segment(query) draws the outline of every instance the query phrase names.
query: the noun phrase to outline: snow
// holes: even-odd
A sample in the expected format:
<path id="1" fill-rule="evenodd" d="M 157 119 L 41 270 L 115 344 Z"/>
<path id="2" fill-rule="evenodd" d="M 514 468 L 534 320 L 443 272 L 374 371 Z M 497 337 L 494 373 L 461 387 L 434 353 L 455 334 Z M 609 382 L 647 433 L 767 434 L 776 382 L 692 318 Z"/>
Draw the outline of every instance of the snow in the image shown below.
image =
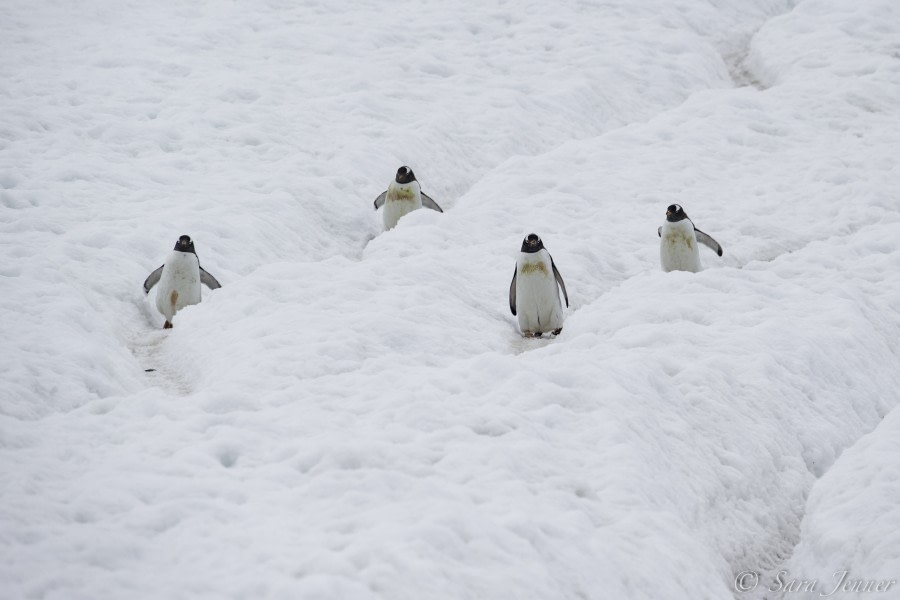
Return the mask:
<path id="1" fill-rule="evenodd" d="M 873 432 L 865 436 L 843 454 L 838 462 L 817 484 L 810 495 L 801 540 L 784 570 L 788 573 L 808 573 L 807 577 L 821 581 L 819 593 L 829 593 L 843 578 L 840 574 L 847 572 L 849 581 L 895 582 L 889 588 L 893 598 L 899 593 L 897 572 L 900 568 L 900 510 L 895 503 L 900 491 L 900 474 L 896 458 L 900 449 L 900 412 L 894 410 Z M 845 591 L 842 583 L 838 591 Z"/>
<path id="2" fill-rule="evenodd" d="M 900 15 L 892 0 L 711 1 L 414 3 L 220 2 L 129 4 L 102 1 L 85 4 L 7 1 L 0 24 L 0 323 L 0 599 L 124 598 L 761 598 L 778 571 L 825 583 L 841 568 L 860 579 L 900 579 L 896 512 L 900 315 L 900 158 Z M 559 338 L 524 341 L 506 304 L 520 239 L 539 233 L 566 282 L 571 304 Z M 201 264 L 224 285 L 176 315 L 170 331 L 140 285 L 183 233 L 192 236 Z M 657 229 L 674 202 L 725 248 L 723 258 L 701 247 L 702 273 L 660 272 Z M 445 212 L 417 210 L 386 233 L 371 203 L 405 163 Z M 735 577 L 746 570 L 760 573 L 760 586 L 746 594 L 735 591 Z"/>

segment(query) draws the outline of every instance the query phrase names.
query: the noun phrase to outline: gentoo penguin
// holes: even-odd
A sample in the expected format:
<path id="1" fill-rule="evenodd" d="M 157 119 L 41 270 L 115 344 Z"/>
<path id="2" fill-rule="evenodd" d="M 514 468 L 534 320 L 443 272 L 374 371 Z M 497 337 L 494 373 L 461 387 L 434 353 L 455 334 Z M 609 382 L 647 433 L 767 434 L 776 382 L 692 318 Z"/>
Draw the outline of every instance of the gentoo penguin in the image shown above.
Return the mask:
<path id="1" fill-rule="evenodd" d="M 145 295 L 159 282 L 156 298 L 157 309 L 166 317 L 164 329 L 173 328 L 172 320 L 175 313 L 185 306 L 199 303 L 201 299 L 201 282 L 211 289 L 216 289 L 221 287 L 218 281 L 201 267 L 191 238 L 183 234 L 176 243 L 174 250 L 166 260 L 164 264 L 155 270 L 148 276 L 143 285 Z"/>
<path id="2" fill-rule="evenodd" d="M 421 191 L 420 185 L 411 169 L 406 166 L 402 166 L 398 170 L 394 181 L 390 183 L 388 189 L 376 198 L 374 202 L 375 210 L 384 205 L 383 218 L 385 229 L 392 229 L 397 223 L 401 217 L 424 206 L 439 212 L 443 212 L 439 205 L 431 198 Z"/>
<path id="3" fill-rule="evenodd" d="M 550 332 L 557 335 L 562 331 L 564 316 L 559 294 L 561 288 L 567 308 L 569 304 L 565 284 L 549 253 L 544 247 L 539 236 L 533 233 L 524 238 L 510 287 L 509 294 L 510 311 L 518 317 L 519 328 L 525 337 L 540 337 L 543 333 Z"/>
<path id="4" fill-rule="evenodd" d="M 717 252 L 717 256 L 723 256 L 723 249 L 712 237 L 696 228 L 679 204 L 673 204 L 667 208 L 666 221 L 658 230 L 658 234 L 661 239 L 660 252 L 662 271 L 669 272 L 675 270 L 697 272 L 701 270 L 698 245 L 698 241 Z"/>

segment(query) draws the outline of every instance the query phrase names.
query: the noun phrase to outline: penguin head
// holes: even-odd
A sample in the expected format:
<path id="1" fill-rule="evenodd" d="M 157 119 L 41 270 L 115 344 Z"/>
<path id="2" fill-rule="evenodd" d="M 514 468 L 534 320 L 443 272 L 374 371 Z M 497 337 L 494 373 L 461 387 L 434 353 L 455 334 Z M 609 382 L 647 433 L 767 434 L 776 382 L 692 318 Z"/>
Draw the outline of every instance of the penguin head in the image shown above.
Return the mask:
<path id="1" fill-rule="evenodd" d="M 673 204 L 668 207 L 666 214 L 667 221 L 672 222 L 677 222 L 688 218 L 688 217 L 681 206 L 677 204 Z"/>
<path id="2" fill-rule="evenodd" d="M 524 238 L 521 248 L 521 252 L 530 253 L 536 253 L 544 248 L 541 238 L 536 233 L 532 233 Z"/>
<path id="3" fill-rule="evenodd" d="M 176 251 L 192 253 L 196 254 L 193 241 L 191 239 L 188 235 L 181 235 L 176 243 L 174 250 Z"/>
<path id="4" fill-rule="evenodd" d="M 398 169 L 395 179 L 396 182 L 402 184 L 406 184 L 416 180 L 415 176 L 411 168 L 407 166 L 403 166 Z"/>

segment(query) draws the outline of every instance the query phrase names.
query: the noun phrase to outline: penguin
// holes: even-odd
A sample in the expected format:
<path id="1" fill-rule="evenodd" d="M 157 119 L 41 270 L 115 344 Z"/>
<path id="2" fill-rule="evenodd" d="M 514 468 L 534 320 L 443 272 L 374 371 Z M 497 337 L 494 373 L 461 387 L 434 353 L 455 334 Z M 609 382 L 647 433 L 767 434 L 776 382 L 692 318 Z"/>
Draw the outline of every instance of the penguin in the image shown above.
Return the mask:
<path id="1" fill-rule="evenodd" d="M 723 254 L 723 249 L 712 237 L 696 228 L 681 206 L 674 203 L 667 208 L 666 221 L 658 230 L 658 234 L 661 239 L 660 252 L 662 271 L 669 272 L 675 270 L 697 272 L 701 270 L 698 242 L 714 250 L 720 258 Z"/>
<path id="2" fill-rule="evenodd" d="M 384 205 L 383 218 L 385 228 L 389 230 L 395 227 L 401 217 L 424 206 L 442 213 L 441 207 L 431 198 L 421 191 L 420 185 L 411 169 L 407 166 L 401 166 L 396 173 L 395 180 L 391 182 L 387 190 L 378 196 L 374 202 L 375 211 Z"/>
<path id="3" fill-rule="evenodd" d="M 176 243 L 174 250 L 166 260 L 164 264 L 155 270 L 148 276 L 143 285 L 144 293 L 148 294 L 151 288 L 158 283 L 156 301 L 157 309 L 167 318 L 162 328 L 169 329 L 173 327 L 172 321 L 175 313 L 185 306 L 199 303 L 201 299 L 201 283 L 206 285 L 209 289 L 217 289 L 222 286 L 215 278 L 200 266 L 193 242 L 189 236 L 181 235 Z"/>
<path id="4" fill-rule="evenodd" d="M 551 256 L 545 248 L 540 237 L 532 232 L 523 241 L 509 291 L 509 304 L 512 314 L 518 317 L 519 327 L 524 337 L 540 337 L 544 333 L 550 332 L 556 335 L 560 334 L 563 326 L 564 314 L 559 294 L 560 288 L 568 308 L 569 303 L 565 284 Z"/>

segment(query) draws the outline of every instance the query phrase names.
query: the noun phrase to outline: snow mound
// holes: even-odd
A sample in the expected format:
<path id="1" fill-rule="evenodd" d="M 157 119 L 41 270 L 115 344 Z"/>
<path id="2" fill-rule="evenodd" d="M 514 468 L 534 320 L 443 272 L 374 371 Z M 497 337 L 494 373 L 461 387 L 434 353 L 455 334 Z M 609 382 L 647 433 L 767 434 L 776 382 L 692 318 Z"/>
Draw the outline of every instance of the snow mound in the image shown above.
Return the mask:
<path id="1" fill-rule="evenodd" d="M 896 10 L 891 1 L 644 2 L 374 4 L 165 2 L 142 6 L 11 2 L 0 24 L 0 228 L 4 237 L 0 266 L 0 471 L 1 597 L 53 599 L 98 598 L 762 598 L 779 569 L 809 579 L 847 567 L 856 577 L 894 577 L 900 543 L 891 532 L 900 324 L 899 102 Z M 507 291 L 522 236 L 538 232 L 565 279 L 571 302 L 563 333 L 555 339 L 522 340 L 507 306 Z M 169 332 L 139 286 L 183 233 L 194 239 L 201 264 L 224 285 L 178 313 Z M 697 226 L 723 243 L 724 257 L 701 248 L 704 272 L 661 273 L 656 230 L 671 203 L 682 204 Z M 371 203 L 404 163 L 446 212 L 416 211 L 385 233 Z M 742 572 L 760 573 L 760 585 L 742 594 L 735 581 Z"/>

